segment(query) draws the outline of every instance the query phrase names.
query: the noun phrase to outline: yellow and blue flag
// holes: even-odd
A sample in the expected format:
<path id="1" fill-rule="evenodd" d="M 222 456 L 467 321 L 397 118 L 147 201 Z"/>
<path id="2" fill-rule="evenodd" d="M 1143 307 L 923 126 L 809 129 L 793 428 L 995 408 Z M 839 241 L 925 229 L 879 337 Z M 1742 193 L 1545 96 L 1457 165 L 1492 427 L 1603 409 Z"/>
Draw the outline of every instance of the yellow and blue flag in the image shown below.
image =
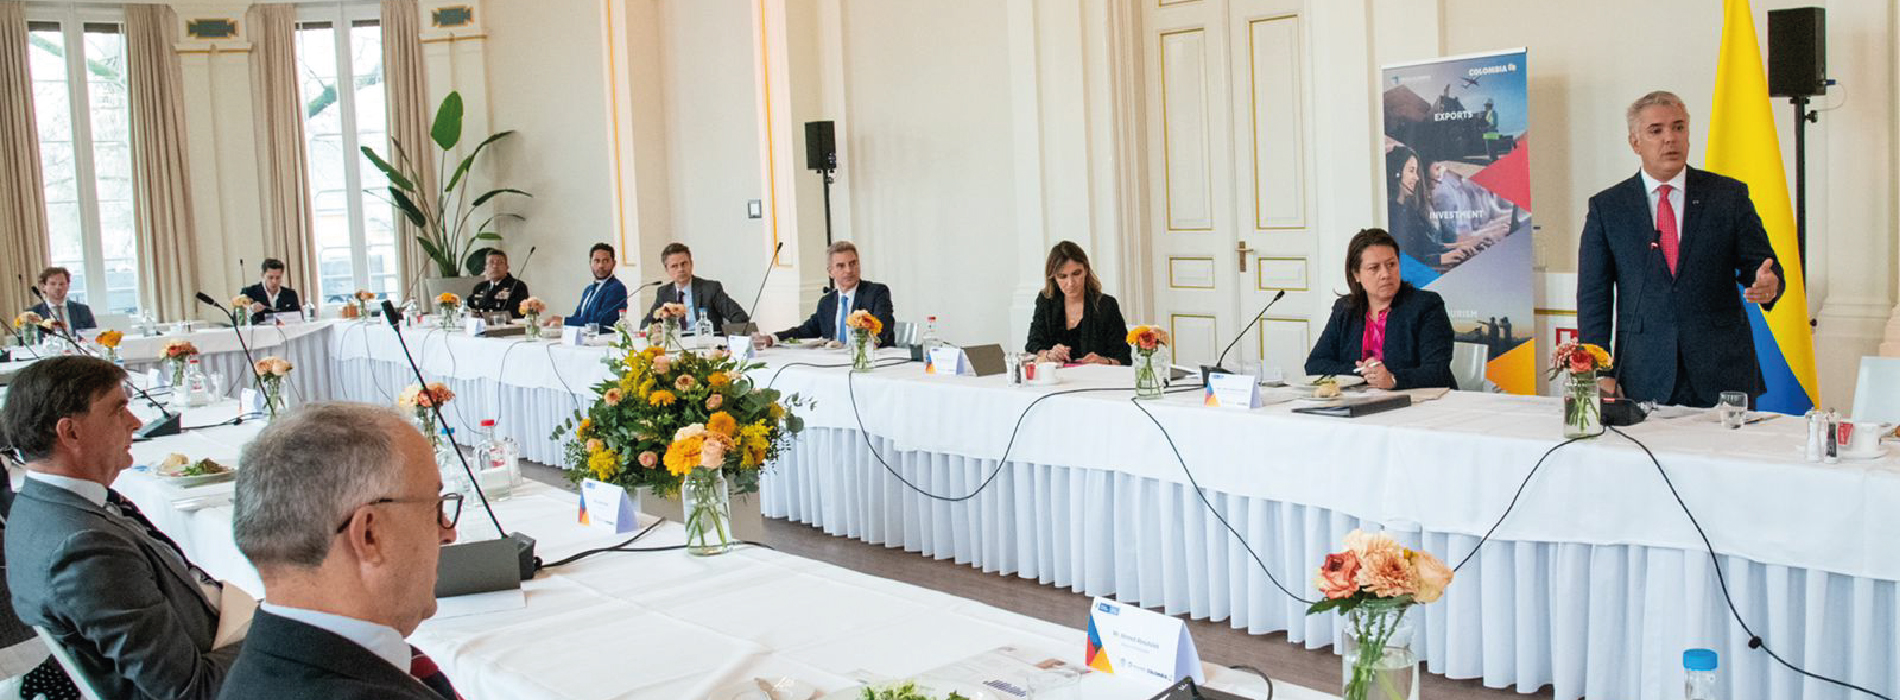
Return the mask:
<path id="1" fill-rule="evenodd" d="M 1771 312 L 1745 302 L 1753 333 L 1755 349 L 1766 383 L 1766 391 L 1757 401 L 1758 409 L 1799 415 L 1818 403 L 1814 347 L 1796 229 L 1751 8 L 1748 0 L 1725 0 L 1723 31 L 1717 69 L 1706 156 L 1707 169 L 1745 182 L 1783 273 L 1786 290 Z"/>

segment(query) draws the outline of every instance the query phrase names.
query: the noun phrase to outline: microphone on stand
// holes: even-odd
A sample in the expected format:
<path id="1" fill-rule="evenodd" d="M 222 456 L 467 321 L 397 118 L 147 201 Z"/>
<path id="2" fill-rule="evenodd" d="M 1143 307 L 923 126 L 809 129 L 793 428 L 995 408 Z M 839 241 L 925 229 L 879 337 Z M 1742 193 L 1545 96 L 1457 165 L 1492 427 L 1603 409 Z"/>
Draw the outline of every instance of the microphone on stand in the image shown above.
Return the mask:
<path id="1" fill-rule="evenodd" d="M 475 471 L 462 450 L 451 442 L 450 446 L 456 454 L 463 469 L 485 512 L 489 517 L 498 534 L 503 533 L 502 540 L 513 542 L 513 551 L 507 552 L 519 569 L 520 581 L 532 578 L 535 569 L 534 540 L 523 533 L 507 533 L 494 511 Z M 407 344 L 397 320 L 398 316 L 392 302 L 385 298 L 382 303 L 383 316 L 388 320 L 408 364 L 419 386 L 426 388 L 428 384 Z M 490 551 L 503 551 L 483 546 L 483 542 L 444 546 L 444 562 L 449 558 L 449 550 L 468 548 L 457 559 L 465 559 Z M 446 426 L 447 422 L 439 403 L 431 401 L 430 406 L 437 426 Z"/>
<path id="2" fill-rule="evenodd" d="M 756 307 L 762 297 L 763 290 L 769 280 L 771 273 L 776 266 L 780 251 L 781 251 L 785 242 L 781 241 L 775 246 L 773 254 L 756 293 L 755 298 L 747 310 L 748 322 L 756 311 Z"/>
<path id="3" fill-rule="evenodd" d="M 638 294 L 646 289 L 659 287 L 667 282 L 667 279 L 662 279 L 637 286 L 629 289 L 626 296 L 626 302 L 628 310 L 637 309 Z"/>
<path id="4" fill-rule="evenodd" d="M 1278 291 L 1274 297 L 1252 319 L 1228 345 L 1212 365 L 1201 365 L 1203 386 L 1207 385 L 1210 376 L 1216 374 L 1230 374 L 1223 366 L 1224 359 L 1240 340 L 1244 338 L 1245 334 L 1254 327 L 1275 304 L 1285 296 L 1286 292 L 1284 289 Z"/>
<path id="5" fill-rule="evenodd" d="M 242 329 L 238 324 L 237 311 L 228 309 L 217 302 L 207 294 L 201 291 L 196 293 L 196 298 L 199 302 L 224 312 L 231 322 L 232 329 L 236 335 L 254 382 L 253 386 L 262 391 L 263 381 L 256 368 L 256 364 Z"/>

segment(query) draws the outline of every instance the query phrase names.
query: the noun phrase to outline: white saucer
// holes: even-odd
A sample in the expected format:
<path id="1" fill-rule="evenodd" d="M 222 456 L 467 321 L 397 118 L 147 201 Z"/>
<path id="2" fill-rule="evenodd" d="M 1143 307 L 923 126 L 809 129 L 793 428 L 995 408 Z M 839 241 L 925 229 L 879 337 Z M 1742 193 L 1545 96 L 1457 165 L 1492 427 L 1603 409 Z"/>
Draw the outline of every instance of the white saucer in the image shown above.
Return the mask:
<path id="1" fill-rule="evenodd" d="M 1838 458 L 1845 460 L 1871 460 L 1883 458 L 1887 455 L 1889 448 L 1885 445 L 1877 445 L 1876 449 L 1866 452 L 1854 453 L 1843 451 L 1838 452 Z"/>

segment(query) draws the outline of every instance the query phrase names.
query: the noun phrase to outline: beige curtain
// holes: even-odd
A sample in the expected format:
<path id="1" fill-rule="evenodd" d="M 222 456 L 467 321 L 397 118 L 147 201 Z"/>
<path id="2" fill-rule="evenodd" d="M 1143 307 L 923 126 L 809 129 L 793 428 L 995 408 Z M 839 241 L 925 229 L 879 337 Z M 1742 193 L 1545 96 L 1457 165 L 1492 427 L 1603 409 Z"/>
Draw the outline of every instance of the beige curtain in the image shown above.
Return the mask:
<path id="1" fill-rule="evenodd" d="M 195 294 L 199 289 L 195 220 L 190 192 L 181 66 L 175 50 L 178 35 L 176 13 L 167 5 L 131 4 L 125 5 L 132 148 L 134 216 L 139 249 L 141 293 L 145 310 L 164 320 L 197 317 Z"/>
<path id="2" fill-rule="evenodd" d="M 401 145 L 404 152 L 423 177 L 415 184 L 426 191 L 437 186 L 432 144 L 429 133 L 432 116 L 427 100 L 427 92 L 420 34 L 420 11 L 416 0 L 385 0 L 381 6 L 381 23 L 390 137 Z M 419 288 L 420 280 L 431 275 L 432 267 L 415 238 L 420 233 L 401 216 L 396 215 L 401 273 L 399 280 L 406 297 L 417 298 L 423 295 Z"/>
<path id="3" fill-rule="evenodd" d="M 28 70 L 28 35 L 22 2 L 0 2 L 0 317 L 0 322 L 10 322 L 13 315 L 33 303 L 21 279 L 32 284 L 41 266 L 48 263 L 47 217 L 42 194 L 41 167 L 32 86 Z"/>
<path id="4" fill-rule="evenodd" d="M 314 241 L 303 120 L 303 104 L 299 93 L 295 40 L 296 8 L 289 4 L 263 4 L 251 6 L 246 15 L 253 44 L 251 70 L 255 119 L 253 123 L 259 156 L 257 164 L 263 210 L 265 254 L 286 262 L 286 285 L 304 292 L 302 298 L 312 303 L 321 298 L 314 272 Z"/>

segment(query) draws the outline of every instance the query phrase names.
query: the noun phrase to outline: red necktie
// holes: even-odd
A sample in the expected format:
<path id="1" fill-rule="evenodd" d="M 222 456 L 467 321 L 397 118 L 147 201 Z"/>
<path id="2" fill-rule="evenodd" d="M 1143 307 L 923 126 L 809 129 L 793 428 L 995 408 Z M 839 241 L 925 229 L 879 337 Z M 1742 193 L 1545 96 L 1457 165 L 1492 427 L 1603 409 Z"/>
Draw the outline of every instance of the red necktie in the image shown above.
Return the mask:
<path id="1" fill-rule="evenodd" d="M 1661 184 L 1659 188 L 1656 227 L 1659 234 L 1659 242 L 1669 270 L 1673 276 L 1677 272 L 1679 248 L 1679 231 L 1673 205 L 1670 200 L 1670 194 L 1673 188 L 1670 184 Z"/>
<path id="2" fill-rule="evenodd" d="M 446 700 L 462 700 L 459 695 L 450 684 L 446 676 L 433 661 L 424 652 L 412 646 L 411 675 L 420 681 L 431 690 L 442 696 Z"/>

